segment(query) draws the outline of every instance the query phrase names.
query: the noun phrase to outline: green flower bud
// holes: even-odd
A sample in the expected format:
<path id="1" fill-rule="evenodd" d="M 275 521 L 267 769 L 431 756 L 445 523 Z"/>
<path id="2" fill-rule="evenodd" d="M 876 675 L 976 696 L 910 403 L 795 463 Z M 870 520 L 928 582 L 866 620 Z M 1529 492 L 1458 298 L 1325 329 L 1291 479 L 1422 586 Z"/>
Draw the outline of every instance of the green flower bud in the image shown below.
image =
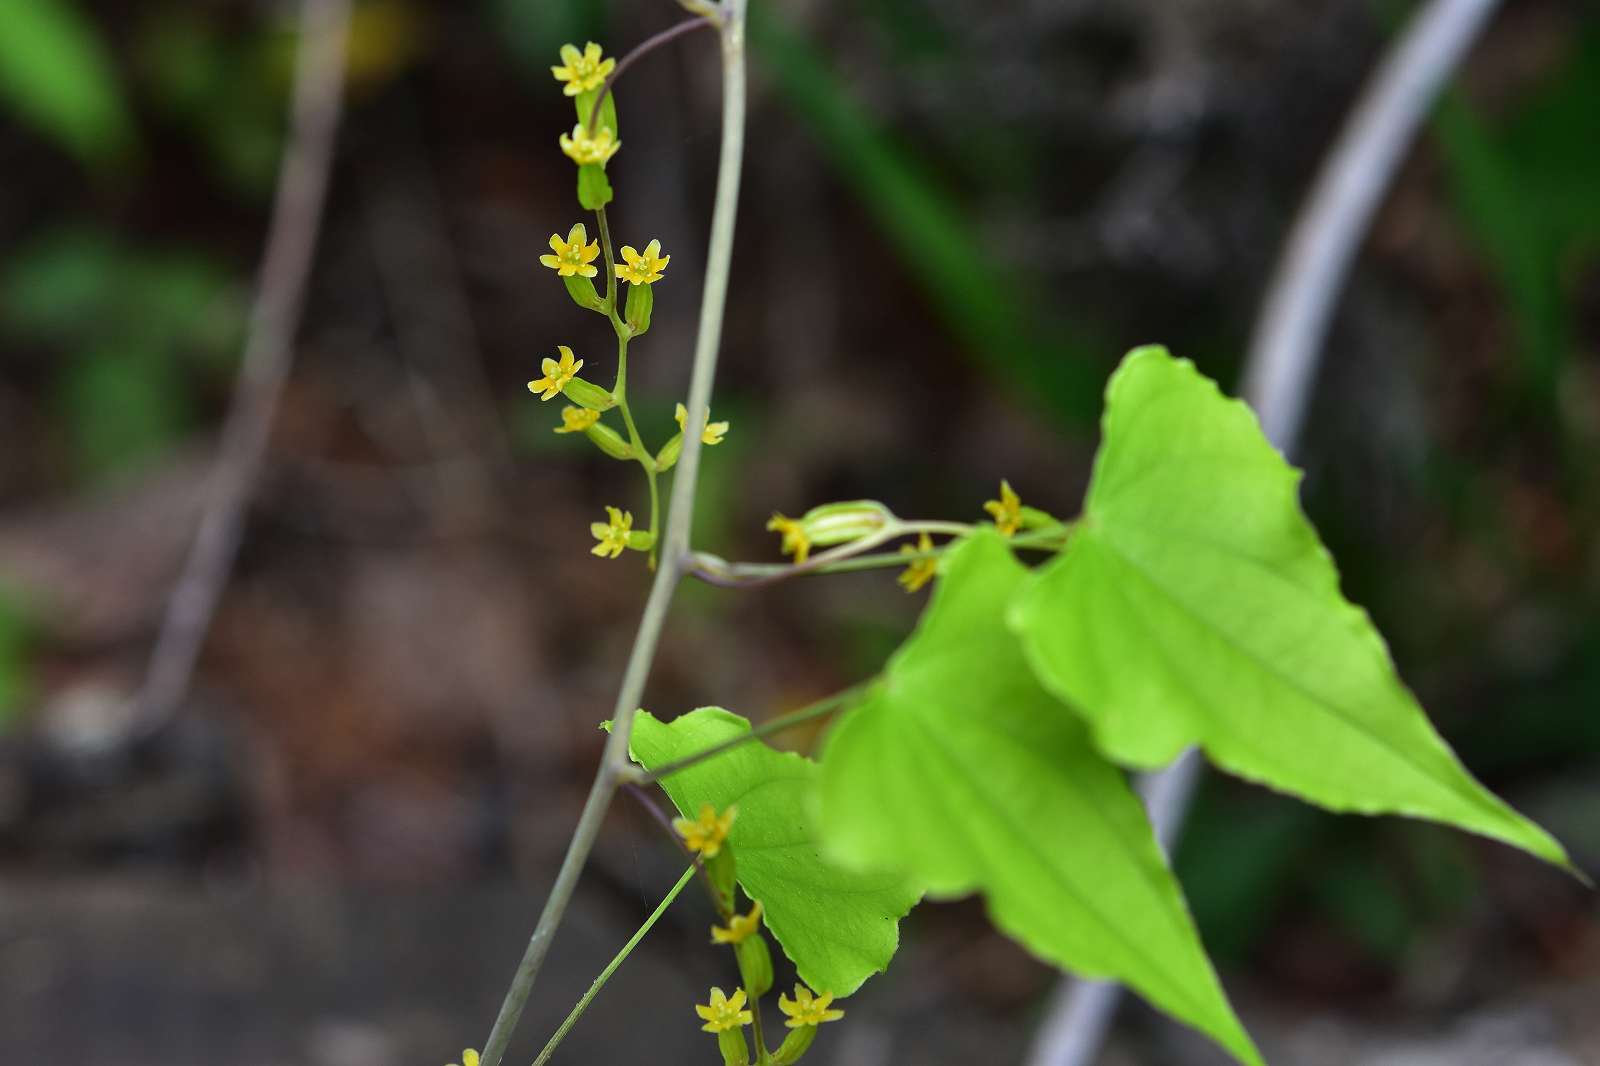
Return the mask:
<path id="1" fill-rule="evenodd" d="M 671 469 L 679 459 L 683 444 L 683 435 L 681 431 L 672 437 L 660 450 L 656 457 L 657 472 L 665 472 Z"/>
<path id="2" fill-rule="evenodd" d="M 806 1025 L 791 1029 L 772 1059 L 775 1066 L 791 1066 L 799 1060 L 811 1046 L 817 1031 L 817 1026 Z"/>
<path id="3" fill-rule="evenodd" d="M 593 283 L 589 278 L 575 274 L 563 276 L 562 279 L 573 301 L 581 307 L 604 313 L 604 305 Z"/>
<path id="4" fill-rule="evenodd" d="M 734 912 L 734 891 L 736 875 L 735 862 L 730 848 L 720 848 L 716 855 L 704 864 L 710 880 L 717 891 L 720 901 L 718 909 L 724 913 Z"/>
<path id="5" fill-rule="evenodd" d="M 616 137 L 620 137 L 620 128 L 618 124 L 615 98 L 615 92 L 609 93 L 602 105 L 596 129 L 610 128 Z M 594 104 L 601 90 L 597 88 L 580 94 L 574 98 L 577 121 L 587 127 Z"/>
<path id="6" fill-rule="evenodd" d="M 878 532 L 887 527 L 894 517 L 886 506 L 876 501 L 863 500 L 828 504 L 811 509 L 800 519 L 800 525 L 807 540 L 814 546 L 826 546 L 847 543 Z"/>
<path id="7" fill-rule="evenodd" d="M 613 191 L 602 164 L 585 164 L 578 167 L 577 188 L 577 196 L 581 206 L 587 210 L 600 210 L 614 198 Z"/>
<path id="8" fill-rule="evenodd" d="M 605 424 L 597 422 L 584 430 L 586 436 L 604 453 L 615 459 L 628 460 L 634 458 L 632 449 L 628 442 L 622 438 L 618 432 Z"/>
<path id="9" fill-rule="evenodd" d="M 611 393 L 597 385 L 579 377 L 573 377 L 563 386 L 562 394 L 580 406 L 594 411 L 603 412 L 614 406 L 615 401 Z"/>
<path id="10" fill-rule="evenodd" d="M 653 286 L 649 284 L 628 285 L 628 295 L 626 303 L 626 321 L 636 335 L 643 334 L 650 328 L 653 305 Z"/>
<path id="11" fill-rule="evenodd" d="M 757 931 L 734 946 L 743 984 L 753 1000 L 771 990 L 773 979 L 773 967 L 770 952 L 764 938 Z"/>
<path id="12" fill-rule="evenodd" d="M 724 1060 L 724 1066 L 749 1066 L 749 1047 L 742 1027 L 720 1031 L 717 1035 L 719 1048 Z"/>
<path id="13" fill-rule="evenodd" d="M 1044 511 L 1024 505 L 1020 509 L 1020 528 L 1025 530 L 1042 529 L 1062 525 L 1058 519 Z"/>

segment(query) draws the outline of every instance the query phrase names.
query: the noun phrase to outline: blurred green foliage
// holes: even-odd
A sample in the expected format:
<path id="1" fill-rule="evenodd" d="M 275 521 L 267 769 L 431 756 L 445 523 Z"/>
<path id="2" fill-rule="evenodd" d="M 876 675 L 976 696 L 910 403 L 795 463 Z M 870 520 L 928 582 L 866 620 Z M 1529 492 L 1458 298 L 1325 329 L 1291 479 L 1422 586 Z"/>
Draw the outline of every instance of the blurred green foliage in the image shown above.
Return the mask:
<path id="1" fill-rule="evenodd" d="M 1600 96 L 1600 30 L 1592 27 L 1573 44 L 1569 57 L 1533 94 L 1497 123 L 1485 118 L 1459 94 L 1449 96 L 1434 126 L 1447 164 L 1456 208 L 1483 255 L 1506 301 L 1521 358 L 1521 388 L 1545 412 L 1559 416 L 1561 379 L 1572 358 L 1576 333 L 1575 288 L 1600 259 L 1600 132 L 1596 109 Z"/>
<path id="2" fill-rule="evenodd" d="M 197 254 L 124 247 L 99 228 L 80 226 L 52 231 L 12 254 L 0 275 L 0 323 L 7 331 L 58 353 L 51 377 L 60 423 L 68 434 L 78 472 L 94 479 L 132 467 L 167 449 L 188 428 L 195 397 L 195 371 L 221 373 L 232 367 L 242 328 L 242 301 L 229 275 L 217 263 Z"/>
<path id="3" fill-rule="evenodd" d="M 168 5 L 152 11 L 140 25 L 133 44 L 142 84 L 165 117 L 183 128 L 204 151 L 215 176 L 233 190 L 253 198 L 263 198 L 272 188 L 283 143 L 285 99 L 290 81 L 291 40 L 262 31 L 241 34 L 198 11 Z"/>
<path id="4" fill-rule="evenodd" d="M 133 125 L 110 57 L 94 25 L 68 0 L 7 0 L 0 9 L 0 97 L 15 114 L 88 164 L 108 164 L 133 146 Z"/>
<path id="5" fill-rule="evenodd" d="M 534 81 L 547 80 L 561 44 L 605 39 L 604 31 L 610 20 L 610 4 L 602 0 L 539 0 L 533 4 L 525 0 L 485 0 L 488 18 L 497 29 L 502 43 L 512 54 L 527 77 Z M 608 54 L 622 54 L 627 48 L 608 43 Z"/>

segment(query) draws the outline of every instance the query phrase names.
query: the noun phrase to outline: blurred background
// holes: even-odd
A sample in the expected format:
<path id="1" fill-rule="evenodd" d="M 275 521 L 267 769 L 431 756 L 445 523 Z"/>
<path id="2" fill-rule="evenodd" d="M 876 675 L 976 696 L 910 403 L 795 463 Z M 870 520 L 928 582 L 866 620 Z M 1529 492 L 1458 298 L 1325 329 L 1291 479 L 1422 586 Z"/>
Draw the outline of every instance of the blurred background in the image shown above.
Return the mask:
<path id="1" fill-rule="evenodd" d="M 185 699 L 153 729 L 128 711 L 201 510 L 237 368 L 285 132 L 296 6 L 258 0 L 14 0 L 0 19 L 0 1061 L 124 1066 L 441 1064 L 482 1039 L 534 921 L 590 780 L 648 579 L 639 559 L 595 560 L 587 527 L 608 502 L 646 510 L 635 469 L 602 458 L 523 388 L 558 342 L 610 370 L 608 333 L 536 263 L 548 237 L 579 220 L 571 165 L 554 146 L 573 114 L 548 71 L 561 44 L 595 39 L 616 55 L 682 16 L 668 0 L 369 0 L 355 5 L 342 129 L 304 317 L 234 570 Z M 1296 207 L 1350 103 L 1410 5 L 1380 0 L 753 0 L 751 141 L 716 413 L 734 428 L 705 466 L 697 542 L 729 558 L 776 559 L 766 517 L 832 499 L 877 496 L 903 515 L 975 519 L 1004 476 L 1034 505 L 1072 515 L 1085 488 L 1103 379 L 1128 347 L 1158 341 L 1233 384 L 1264 286 Z M 1302 448 L 1306 506 L 1423 702 L 1470 769 L 1600 871 L 1600 27 L 1589 0 L 1518 0 L 1491 25 L 1388 196 L 1336 316 Z M 1176 860 L 1198 922 L 1248 1025 L 1278 1064 L 1600 1064 L 1600 924 L 1591 892 L 1509 849 L 1418 823 L 1332 817 L 1256 788 L 1210 778 Z M 647 692 L 659 716 L 715 701 L 759 721 L 873 674 L 921 609 L 882 572 L 740 592 L 684 587 Z M 660 238 L 674 261 L 631 369 L 645 436 L 664 440 L 686 386 L 718 139 L 719 68 L 711 35 L 689 35 L 623 80 L 612 221 L 620 244 Z M 966 903 L 915 911 L 892 972 L 869 983 L 807 1060 L 843 1066 L 1020 1062 L 1056 979 Z M 578 1026 L 557 1062 L 714 1062 L 690 1009 L 729 961 L 705 945 L 710 907 L 686 894 Z M 680 858 L 636 803 L 620 796 L 509 1061 L 525 1061 L 675 878 Z M 1104 1063 L 1218 1063 L 1204 1042 L 1130 1006 Z"/>

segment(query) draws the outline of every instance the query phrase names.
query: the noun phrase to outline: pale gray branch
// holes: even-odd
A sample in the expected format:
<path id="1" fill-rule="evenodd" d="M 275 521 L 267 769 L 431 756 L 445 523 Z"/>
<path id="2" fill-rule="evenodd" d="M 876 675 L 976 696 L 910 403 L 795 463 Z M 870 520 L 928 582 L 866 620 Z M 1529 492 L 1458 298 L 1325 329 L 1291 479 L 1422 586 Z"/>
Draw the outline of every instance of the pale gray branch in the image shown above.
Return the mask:
<path id="1" fill-rule="evenodd" d="M 245 349 L 199 529 L 168 604 L 135 709 L 139 729 L 149 732 L 170 718 L 186 694 L 239 547 L 247 504 L 261 467 L 272 419 L 288 372 L 321 223 L 341 111 L 350 0 L 302 0 L 289 137 L 279 176 Z"/>

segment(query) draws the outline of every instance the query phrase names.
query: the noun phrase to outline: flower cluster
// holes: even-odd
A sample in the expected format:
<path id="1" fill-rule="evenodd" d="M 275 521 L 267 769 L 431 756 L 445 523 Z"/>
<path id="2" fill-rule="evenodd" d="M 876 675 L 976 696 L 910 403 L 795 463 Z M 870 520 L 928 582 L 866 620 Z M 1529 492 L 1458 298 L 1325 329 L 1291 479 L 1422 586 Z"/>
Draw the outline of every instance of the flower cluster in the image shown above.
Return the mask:
<path id="1" fill-rule="evenodd" d="M 632 245 L 623 244 L 617 261 L 604 208 L 614 195 L 603 169 L 621 148 L 612 82 L 620 70 L 618 60 L 606 56 L 600 44 L 588 41 L 581 49 L 575 44 L 563 45 L 550 73 L 575 103 L 577 123 L 557 138 L 561 151 L 577 165 L 579 205 L 596 213 L 599 234 L 593 239 L 585 222 L 572 223 L 565 235 L 552 233 L 539 263 L 555 272 L 578 307 L 604 315 L 613 325 L 619 344 L 615 383 L 610 389 L 578 376 L 586 363 L 568 345 L 557 345 L 557 357 L 542 360 L 542 375 L 527 385 L 543 402 L 562 395 L 572 403 L 562 409 L 556 435 L 581 435 L 609 457 L 640 464 L 650 484 L 651 508 L 648 529 L 633 529 L 633 512 L 607 504 L 606 521 L 592 523 L 593 555 L 614 560 L 627 550 L 648 552 L 655 566 L 656 534 L 660 523 L 658 478 L 676 465 L 687 429 L 687 409 L 680 403 L 675 411 L 679 432 L 658 449 L 647 449 L 640 437 L 625 391 L 628 343 L 649 330 L 654 306 L 653 287 L 664 279 L 671 261 L 658 238 L 645 243 L 642 252 Z M 712 422 L 708 410 L 698 435 L 704 445 L 720 444 L 730 429 L 727 421 Z M 604 414 L 616 408 L 626 434 L 606 422 Z"/>

